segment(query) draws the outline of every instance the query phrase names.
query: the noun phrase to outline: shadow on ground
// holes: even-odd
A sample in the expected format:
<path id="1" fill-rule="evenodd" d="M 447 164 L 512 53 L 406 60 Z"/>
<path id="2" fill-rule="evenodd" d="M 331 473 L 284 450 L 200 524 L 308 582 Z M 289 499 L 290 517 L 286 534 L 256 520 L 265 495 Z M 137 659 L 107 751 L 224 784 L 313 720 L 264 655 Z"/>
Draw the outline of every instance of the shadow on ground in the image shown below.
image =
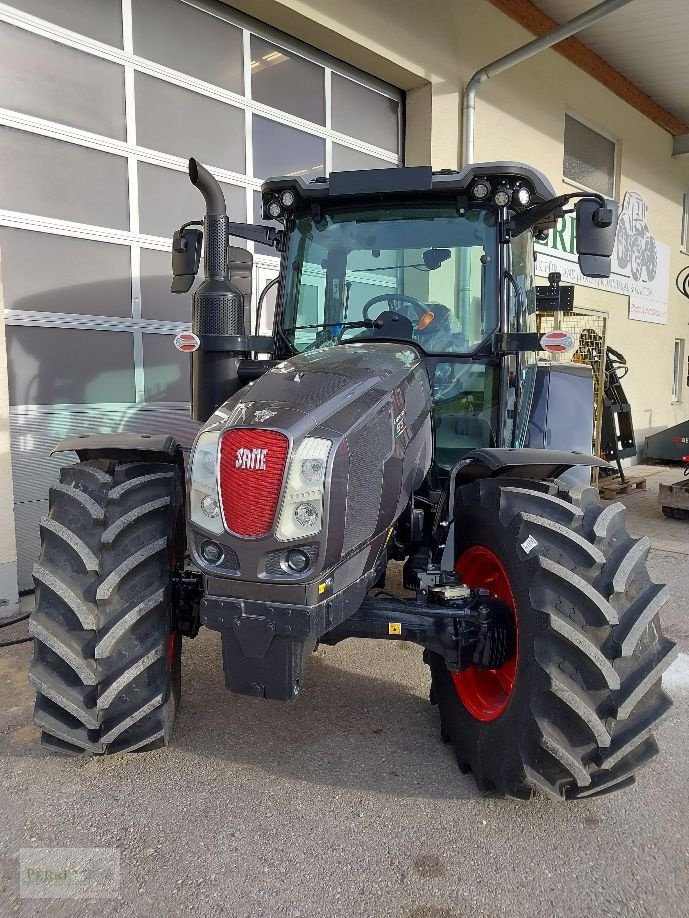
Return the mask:
<path id="1" fill-rule="evenodd" d="M 224 689 L 219 638 L 205 633 L 185 654 L 185 673 L 203 674 L 202 683 L 188 684 L 175 738 L 177 747 L 205 758 L 238 763 L 286 778 L 386 794 L 417 795 L 422 787 L 424 796 L 455 799 L 477 795 L 472 781 L 462 778 L 449 748 L 440 740 L 437 709 L 429 705 L 427 668 L 421 662 L 421 650 L 413 645 L 352 641 L 334 648 L 320 648 L 307 663 L 304 688 L 297 702 L 269 701 L 230 694 Z"/>
<path id="2" fill-rule="evenodd" d="M 226 764 L 229 771 L 246 771 L 276 778 L 397 796 L 420 796 L 456 800 L 476 797 L 474 781 L 459 774 L 452 751 L 440 740 L 437 709 L 428 704 L 428 669 L 422 664 L 420 648 L 405 643 L 347 642 L 335 648 L 320 648 L 307 663 L 305 686 L 297 702 L 269 701 L 230 694 L 224 686 L 219 635 L 203 631 L 195 641 L 185 641 L 183 659 L 183 702 L 177 718 L 173 746 L 165 751 L 134 756 L 142 767 L 150 756 L 167 755 L 173 781 L 178 757 L 204 759 L 211 767 Z M 0 685 L 4 702 L 0 722 L 0 754 L 35 759 L 53 756 L 40 745 L 38 731 L 30 725 L 34 695 L 25 678 L 31 654 L 30 647 L 22 647 L 0 659 Z M 84 759 L 62 760 L 69 769 L 84 767 Z M 101 759 L 89 764 L 89 768 L 108 765 Z"/>

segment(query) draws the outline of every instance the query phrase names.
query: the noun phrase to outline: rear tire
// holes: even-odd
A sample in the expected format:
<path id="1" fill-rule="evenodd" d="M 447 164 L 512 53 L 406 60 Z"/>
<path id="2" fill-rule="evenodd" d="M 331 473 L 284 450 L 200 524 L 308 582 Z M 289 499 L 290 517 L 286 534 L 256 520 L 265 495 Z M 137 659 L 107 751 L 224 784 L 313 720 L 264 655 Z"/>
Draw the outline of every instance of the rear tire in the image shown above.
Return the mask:
<path id="1" fill-rule="evenodd" d="M 633 540 L 625 530 L 623 504 L 600 505 L 593 489 L 580 489 L 578 494 L 559 491 L 554 484 L 520 480 L 484 481 L 459 489 L 456 530 L 457 555 L 478 544 L 493 553 L 505 570 L 514 597 L 518 634 L 518 655 L 513 687 L 504 711 L 490 721 L 479 720 L 464 706 L 442 656 L 426 653 L 432 676 L 431 697 L 439 706 L 442 736 L 452 742 L 461 770 L 472 770 L 480 791 L 505 797 L 528 798 L 537 792 L 559 800 L 598 795 L 633 784 L 636 770 L 652 759 L 658 751 L 652 730 L 672 706 L 662 689 L 661 676 L 676 656 L 676 646 L 662 634 L 657 614 L 668 597 L 667 588 L 651 583 L 645 563 L 650 546 L 648 539 Z"/>
<path id="2" fill-rule="evenodd" d="M 35 649 L 28 677 L 37 692 L 33 722 L 42 729 L 42 744 L 62 754 L 112 754 L 154 748 L 169 743 L 181 693 L 181 635 L 172 627 L 171 574 L 176 559 L 183 550 L 181 472 L 171 464 L 96 460 L 62 468 L 59 484 L 50 489 L 48 517 L 41 521 L 41 553 L 34 570 L 37 603 L 29 621 Z"/>

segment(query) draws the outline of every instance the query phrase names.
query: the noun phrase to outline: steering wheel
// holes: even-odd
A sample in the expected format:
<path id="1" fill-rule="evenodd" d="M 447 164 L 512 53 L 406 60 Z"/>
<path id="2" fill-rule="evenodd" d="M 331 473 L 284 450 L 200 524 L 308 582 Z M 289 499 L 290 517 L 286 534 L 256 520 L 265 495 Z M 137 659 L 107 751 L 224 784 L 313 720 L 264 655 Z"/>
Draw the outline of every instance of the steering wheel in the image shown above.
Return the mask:
<path id="1" fill-rule="evenodd" d="M 413 306 L 417 313 L 417 321 L 429 312 L 429 308 L 413 297 L 407 294 L 389 293 L 374 296 L 364 305 L 362 314 L 364 321 L 370 318 L 369 313 L 369 309 L 376 304 L 382 302 L 386 302 L 390 303 L 395 302 L 401 303 L 405 302 Z"/>

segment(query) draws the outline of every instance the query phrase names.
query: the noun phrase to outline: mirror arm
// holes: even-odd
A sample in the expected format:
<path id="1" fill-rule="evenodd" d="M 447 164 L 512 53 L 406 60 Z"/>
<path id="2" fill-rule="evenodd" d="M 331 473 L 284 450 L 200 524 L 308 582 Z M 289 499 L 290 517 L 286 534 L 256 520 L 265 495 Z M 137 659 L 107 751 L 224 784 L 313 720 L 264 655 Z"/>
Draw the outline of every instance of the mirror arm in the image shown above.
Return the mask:
<path id="1" fill-rule="evenodd" d="M 515 237 L 531 227 L 547 222 L 566 213 L 573 213 L 571 209 L 565 211 L 564 206 L 575 198 L 586 198 L 598 201 L 601 211 L 607 211 L 607 205 L 605 197 L 598 192 L 580 191 L 561 195 L 548 201 L 533 206 L 513 216 L 511 221 L 512 229 L 511 236 Z M 600 226 L 609 226 L 611 221 L 605 222 L 606 218 L 602 216 Z"/>
<path id="2" fill-rule="evenodd" d="M 284 231 L 275 229 L 271 227 L 241 223 L 235 223 L 229 222 L 229 235 L 274 247 L 279 250 L 281 249 L 284 237 Z"/>

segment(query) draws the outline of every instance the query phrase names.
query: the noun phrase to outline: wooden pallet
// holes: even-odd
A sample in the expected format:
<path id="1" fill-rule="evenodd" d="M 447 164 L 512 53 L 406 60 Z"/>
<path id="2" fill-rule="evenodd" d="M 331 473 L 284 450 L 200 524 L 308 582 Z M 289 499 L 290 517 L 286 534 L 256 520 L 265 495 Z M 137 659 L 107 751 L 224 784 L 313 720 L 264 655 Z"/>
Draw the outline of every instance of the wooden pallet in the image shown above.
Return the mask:
<path id="1" fill-rule="evenodd" d="M 636 490 L 641 491 L 647 490 L 645 477 L 627 478 L 624 482 L 617 476 L 600 478 L 598 485 L 600 497 L 605 500 L 612 500 L 622 496 L 627 495 Z"/>

